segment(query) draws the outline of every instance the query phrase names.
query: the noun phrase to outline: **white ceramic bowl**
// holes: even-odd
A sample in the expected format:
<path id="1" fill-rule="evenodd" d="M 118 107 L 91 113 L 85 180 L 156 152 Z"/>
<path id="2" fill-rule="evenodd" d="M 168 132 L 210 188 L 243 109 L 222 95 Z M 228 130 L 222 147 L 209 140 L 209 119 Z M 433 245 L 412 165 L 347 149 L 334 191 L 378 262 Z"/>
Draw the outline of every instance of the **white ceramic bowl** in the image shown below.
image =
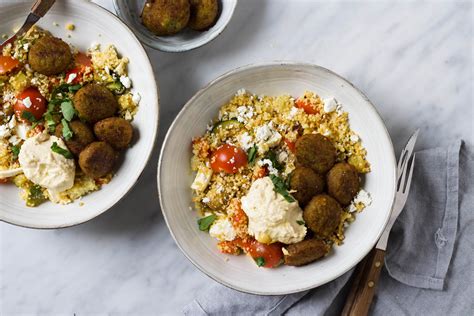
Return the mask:
<path id="1" fill-rule="evenodd" d="M 39 23 L 40 26 L 84 51 L 94 42 L 105 44 L 111 43 L 115 45 L 119 52 L 130 59 L 129 75 L 133 82 L 134 89 L 140 93 L 142 97 L 139 110 L 134 120 L 133 124 L 139 135 L 135 144 L 123 154 L 123 160 L 111 182 L 98 191 L 83 197 L 84 206 L 80 206 L 78 202 L 64 206 L 47 202 L 35 208 L 26 207 L 23 200 L 19 199 L 19 189 L 12 185 L 1 185 L 0 190 L 0 219 L 6 222 L 34 228 L 54 228 L 65 227 L 81 223 L 93 218 L 109 209 L 123 197 L 133 186 L 146 165 L 154 145 L 158 122 L 158 93 L 152 68 L 146 53 L 141 44 L 129 29 L 116 17 L 104 9 L 90 2 L 81 0 L 59 0 Z M 0 34 L 12 35 L 12 30 L 21 26 L 30 8 L 31 3 L 12 3 L 8 4 L 0 4 Z M 66 23 L 74 23 L 77 28 L 72 32 L 65 29 Z M 58 23 L 59 27 L 52 24 Z M 71 38 L 66 37 L 71 34 Z"/>
<path id="2" fill-rule="evenodd" d="M 146 0 L 114 0 L 114 6 L 117 14 L 124 22 L 132 28 L 143 43 L 152 48 L 167 52 L 181 52 L 191 50 L 202 46 L 211 41 L 224 31 L 225 28 L 231 19 L 237 4 L 237 0 L 219 0 L 219 14 L 218 19 L 214 26 L 205 31 L 199 32 L 187 28 L 177 34 L 170 36 L 157 36 L 147 29 L 141 22 L 141 13 L 145 4 Z"/>
<path id="3" fill-rule="evenodd" d="M 190 261 L 203 272 L 218 282 L 235 289 L 249 293 L 271 295 L 292 293 L 316 287 L 336 278 L 357 264 L 375 244 L 388 220 L 395 194 L 395 159 L 391 141 L 383 122 L 375 108 L 363 94 L 349 82 L 336 74 L 322 67 L 307 64 L 287 63 L 270 63 L 236 69 L 220 77 L 198 92 L 183 108 L 168 131 L 162 150 L 158 166 L 158 185 L 162 211 L 172 235 L 180 248 Z M 368 152 L 368 158 L 373 170 L 365 176 L 364 188 L 369 191 L 374 202 L 362 212 L 346 231 L 346 238 L 343 245 L 334 247 L 333 253 L 324 259 L 302 267 L 285 266 L 275 269 L 259 269 L 252 260 L 245 256 L 230 256 L 219 253 L 216 247 L 216 242 L 206 233 L 199 231 L 196 221 L 197 213 L 190 210 L 192 193 L 190 187 L 194 177 L 190 169 L 191 149 L 191 138 L 203 134 L 209 121 L 216 116 L 220 107 L 226 102 L 241 88 L 257 94 L 275 95 L 288 94 L 295 96 L 301 95 L 306 90 L 314 91 L 324 97 L 334 96 L 343 106 L 344 110 L 349 113 L 351 128 L 359 134 Z"/>

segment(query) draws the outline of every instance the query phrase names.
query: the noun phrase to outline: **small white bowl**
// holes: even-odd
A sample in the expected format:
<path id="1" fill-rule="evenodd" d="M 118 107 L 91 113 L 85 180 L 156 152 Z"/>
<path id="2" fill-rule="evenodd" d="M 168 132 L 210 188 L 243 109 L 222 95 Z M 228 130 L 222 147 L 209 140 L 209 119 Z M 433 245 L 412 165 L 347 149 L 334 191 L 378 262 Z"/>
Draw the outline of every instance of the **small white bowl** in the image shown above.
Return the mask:
<path id="1" fill-rule="evenodd" d="M 192 30 L 187 28 L 177 34 L 169 36 L 158 36 L 151 32 L 142 24 L 141 15 L 146 0 L 114 0 L 114 6 L 117 14 L 135 33 L 143 43 L 152 48 L 167 52 L 182 52 L 194 49 L 204 45 L 211 41 L 224 31 L 225 28 L 231 19 L 237 4 L 237 0 L 219 0 L 219 13 L 217 22 L 210 29 L 201 32 Z"/>
<path id="2" fill-rule="evenodd" d="M 94 41 L 105 45 L 110 43 L 115 45 L 119 53 L 130 58 L 129 75 L 133 82 L 133 87 L 141 96 L 139 109 L 132 123 L 139 136 L 134 144 L 121 155 L 122 160 L 112 181 L 97 192 L 93 192 L 81 199 L 83 206 L 77 201 L 68 205 L 58 205 L 48 201 L 35 208 L 26 207 L 24 201 L 19 198 L 19 189 L 12 184 L 0 185 L 0 220 L 18 225 L 35 228 L 57 228 L 75 225 L 89 220 L 108 210 L 124 196 L 133 186 L 142 172 L 149 158 L 154 146 L 158 125 L 158 93 L 153 71 L 147 55 L 143 47 L 131 30 L 114 15 L 99 6 L 88 1 L 65 0 L 57 1 L 50 11 L 38 22 L 39 26 L 51 32 L 56 36 L 73 45 L 82 51 L 87 50 Z M 12 35 L 13 30 L 19 28 L 24 21 L 31 7 L 31 3 L 20 3 L 0 4 L 0 34 Z M 65 25 L 72 22 L 75 26 L 75 31 L 67 31 Z"/>
<path id="3" fill-rule="evenodd" d="M 253 66 L 248 66 L 234 70 L 220 77 L 198 92 L 183 108 L 171 126 L 166 136 L 158 164 L 158 187 L 162 210 L 169 229 L 177 244 L 189 260 L 203 272 L 215 280 L 227 286 L 243 292 L 266 295 L 288 294 L 314 288 L 335 279 L 356 265 L 374 246 L 389 218 L 395 192 L 395 159 L 391 140 L 382 120 L 366 96 L 345 79 L 324 68 L 314 65 L 295 63 L 271 63 Z M 373 170 L 365 176 L 364 188 L 371 194 L 373 201 L 346 230 L 346 238 L 343 245 L 334 247 L 334 252 L 324 259 L 302 267 L 283 266 L 276 269 L 268 269 L 258 268 L 252 260 L 245 256 L 230 256 L 219 253 L 216 247 L 216 241 L 206 233 L 199 231 L 196 221 L 197 215 L 192 209 L 192 193 L 190 187 L 193 180 L 193 175 L 190 169 L 191 149 L 191 139 L 204 133 L 210 120 L 216 117 L 219 108 L 225 104 L 241 87 L 255 94 L 275 95 L 288 94 L 299 96 L 306 90 L 314 91 L 323 97 L 333 96 L 343 105 L 343 109 L 349 113 L 351 128 L 359 135 L 368 152 L 367 157 Z"/>

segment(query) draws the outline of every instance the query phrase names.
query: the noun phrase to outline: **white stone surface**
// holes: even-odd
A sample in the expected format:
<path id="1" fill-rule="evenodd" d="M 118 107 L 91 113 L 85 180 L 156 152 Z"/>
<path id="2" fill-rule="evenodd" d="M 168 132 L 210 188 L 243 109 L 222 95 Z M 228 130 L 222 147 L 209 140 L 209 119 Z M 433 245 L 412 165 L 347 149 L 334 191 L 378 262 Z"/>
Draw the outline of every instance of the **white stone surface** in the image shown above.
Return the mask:
<path id="1" fill-rule="evenodd" d="M 171 54 L 148 50 L 160 85 L 161 111 L 159 141 L 145 172 L 131 193 L 114 208 L 98 218 L 76 227 L 58 230 L 31 230 L 0 223 L 0 314 L 86 315 L 99 314 L 144 315 L 179 314 L 183 306 L 213 281 L 203 275 L 188 262 L 175 245 L 162 218 L 157 199 L 156 170 L 159 149 L 166 131 L 183 104 L 200 88 L 219 75 L 240 65 L 273 60 L 293 60 L 314 63 L 331 69 L 348 79 L 366 93 L 384 118 L 398 153 L 411 133 L 417 128 L 421 128 L 417 149 L 448 145 L 455 139 L 461 138 L 473 145 L 473 6 L 471 1 L 397 1 L 255 0 L 241 0 L 227 29 L 216 40 L 201 48 L 185 53 Z M 96 1 L 113 12 L 112 0 Z"/>

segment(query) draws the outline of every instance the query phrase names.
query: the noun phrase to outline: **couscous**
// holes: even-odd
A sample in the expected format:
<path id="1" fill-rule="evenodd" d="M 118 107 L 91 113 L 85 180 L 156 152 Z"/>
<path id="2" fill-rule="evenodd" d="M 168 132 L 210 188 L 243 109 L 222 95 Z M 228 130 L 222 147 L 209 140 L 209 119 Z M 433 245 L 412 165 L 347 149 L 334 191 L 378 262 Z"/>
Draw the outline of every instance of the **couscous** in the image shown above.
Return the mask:
<path id="1" fill-rule="evenodd" d="M 257 96 L 242 89 L 226 104 L 221 107 L 217 119 L 208 126 L 205 134 L 192 140 L 192 170 L 196 172 L 195 179 L 191 186 L 193 193 L 193 202 L 200 215 L 198 221 L 199 229 L 205 231 L 218 240 L 217 246 L 222 253 L 236 255 L 243 252 L 251 256 L 258 266 L 275 267 L 283 263 L 297 266 L 309 263 L 327 255 L 334 244 L 339 245 L 344 241 L 344 227 L 355 219 L 355 214 L 363 210 L 371 201 L 370 195 L 360 187 L 360 175 L 370 172 L 370 165 L 366 158 L 367 153 L 358 135 L 350 129 L 348 114 L 334 98 L 323 99 L 316 94 L 308 91 L 296 99 L 289 95 L 275 96 Z"/>
<path id="2" fill-rule="evenodd" d="M 120 151 L 131 145 L 133 131 L 131 122 L 138 109 L 140 95 L 132 88 L 132 82 L 127 73 L 128 58 L 119 56 L 114 46 L 110 45 L 103 47 L 95 43 L 85 53 L 80 51 L 58 38 L 53 37 L 49 32 L 38 27 L 33 27 L 13 43 L 6 45 L 0 53 L 0 182 L 4 185 L 11 183 L 20 188 L 20 196 L 28 206 L 36 206 L 48 200 L 60 204 L 70 203 L 91 192 L 96 191 L 112 180 L 114 166 Z M 71 32 L 74 28 L 72 24 L 68 28 Z"/>

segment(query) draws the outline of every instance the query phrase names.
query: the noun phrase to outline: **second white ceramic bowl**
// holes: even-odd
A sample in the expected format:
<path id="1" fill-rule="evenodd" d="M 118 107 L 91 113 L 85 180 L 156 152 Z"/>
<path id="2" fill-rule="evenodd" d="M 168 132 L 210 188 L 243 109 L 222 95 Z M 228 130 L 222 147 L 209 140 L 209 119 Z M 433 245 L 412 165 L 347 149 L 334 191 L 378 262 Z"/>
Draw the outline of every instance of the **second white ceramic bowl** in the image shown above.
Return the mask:
<path id="1" fill-rule="evenodd" d="M 237 4 L 237 0 L 219 0 L 219 14 L 218 19 L 212 27 L 205 31 L 200 32 L 191 30 L 187 28 L 177 34 L 169 36 L 157 36 L 150 31 L 142 24 L 141 17 L 141 13 L 145 4 L 146 0 L 114 0 L 114 6 L 117 14 L 129 27 L 133 29 L 135 33 L 143 43 L 152 48 L 167 52 L 182 52 L 194 49 L 204 45 L 214 39 L 223 32 L 225 28 L 232 18 L 235 8 Z"/>
<path id="2" fill-rule="evenodd" d="M 170 231 L 179 247 L 191 262 L 203 272 L 215 280 L 234 289 L 255 294 L 271 295 L 292 293 L 316 287 L 335 279 L 357 264 L 374 246 L 389 218 L 395 192 L 395 159 L 391 141 L 383 122 L 375 108 L 363 94 L 349 82 L 336 74 L 324 68 L 314 65 L 291 63 L 271 63 L 236 69 L 220 77 L 198 92 L 183 108 L 168 131 L 161 153 L 158 168 L 158 185 L 162 211 Z M 349 114 L 351 128 L 359 134 L 368 152 L 367 157 L 373 170 L 365 176 L 364 189 L 371 193 L 373 201 L 346 230 L 346 238 L 343 245 L 335 247 L 333 253 L 324 259 L 302 267 L 283 266 L 276 269 L 268 269 L 258 268 L 253 261 L 245 256 L 230 256 L 219 253 L 216 247 L 216 241 L 206 233 L 199 231 L 196 221 L 198 215 L 192 209 L 192 194 L 190 186 L 194 178 L 190 168 L 192 138 L 203 134 L 209 121 L 216 117 L 219 108 L 224 104 L 241 88 L 256 94 L 274 95 L 289 94 L 296 96 L 302 95 L 305 90 L 311 90 L 324 97 L 334 96 Z"/>

